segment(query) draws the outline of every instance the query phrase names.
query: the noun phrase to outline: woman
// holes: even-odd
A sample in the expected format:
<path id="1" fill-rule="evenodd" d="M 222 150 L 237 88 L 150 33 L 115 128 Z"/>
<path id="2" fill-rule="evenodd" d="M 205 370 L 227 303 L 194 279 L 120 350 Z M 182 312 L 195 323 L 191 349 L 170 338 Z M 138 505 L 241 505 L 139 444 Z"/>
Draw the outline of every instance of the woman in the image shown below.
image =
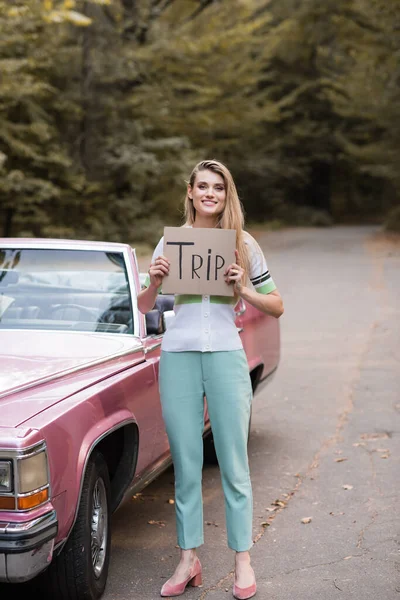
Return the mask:
<path id="1" fill-rule="evenodd" d="M 206 228 L 236 229 L 236 261 L 225 269 L 225 281 L 234 287 L 235 296 L 227 302 L 227 297 L 211 296 L 175 296 L 175 318 L 164 335 L 160 365 L 160 393 L 164 420 L 171 449 L 175 475 L 175 501 L 180 561 L 173 575 L 162 587 L 161 596 L 177 596 L 183 593 L 187 585 L 201 585 L 201 565 L 195 549 L 203 543 L 202 489 L 201 484 L 203 459 L 204 395 L 206 398 L 220 470 L 225 500 L 228 546 L 235 551 L 235 575 L 233 595 L 242 600 L 255 596 L 256 586 L 254 573 L 250 563 L 249 549 L 252 545 L 252 495 L 247 453 L 247 443 L 252 391 L 247 361 L 235 323 L 235 305 L 240 297 L 260 310 L 277 318 L 283 314 L 282 300 L 270 275 L 262 252 L 255 240 L 243 230 L 243 212 L 232 176 L 223 164 L 212 160 L 200 162 L 194 169 L 189 180 L 185 202 L 186 226 Z M 161 239 L 154 252 L 145 287 L 138 296 L 139 310 L 144 314 L 152 309 L 164 278 L 169 272 L 169 262 L 163 255 L 163 239 Z"/>

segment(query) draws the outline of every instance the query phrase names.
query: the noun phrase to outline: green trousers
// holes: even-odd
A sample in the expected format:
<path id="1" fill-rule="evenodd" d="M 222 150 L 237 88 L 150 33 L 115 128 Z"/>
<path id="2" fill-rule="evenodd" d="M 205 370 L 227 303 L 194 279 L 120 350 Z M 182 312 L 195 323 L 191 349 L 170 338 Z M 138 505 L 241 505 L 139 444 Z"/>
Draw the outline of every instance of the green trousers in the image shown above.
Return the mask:
<path id="1" fill-rule="evenodd" d="M 162 352 L 160 363 L 160 390 L 163 416 L 171 449 L 175 475 L 175 500 L 178 544 L 183 549 L 196 548 L 203 543 L 202 469 L 203 461 L 204 399 L 205 395 L 220 469 L 225 500 L 225 508 L 228 544 L 231 549 L 238 551 L 248 551 L 252 545 L 252 495 L 247 452 L 248 429 L 252 396 L 252 390 L 247 361 L 244 350 L 201 353 L 196 351 L 180 352 Z"/>

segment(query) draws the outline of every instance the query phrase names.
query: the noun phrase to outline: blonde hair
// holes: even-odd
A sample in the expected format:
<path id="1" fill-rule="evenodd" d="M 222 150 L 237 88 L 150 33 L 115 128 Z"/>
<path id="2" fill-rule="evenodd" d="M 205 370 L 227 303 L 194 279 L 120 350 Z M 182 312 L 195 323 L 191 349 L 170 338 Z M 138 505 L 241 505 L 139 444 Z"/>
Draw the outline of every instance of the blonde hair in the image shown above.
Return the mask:
<path id="1" fill-rule="evenodd" d="M 218 220 L 217 227 L 224 229 L 234 229 L 236 232 L 236 249 L 238 250 L 240 266 L 245 270 L 244 286 L 249 275 L 249 254 L 244 239 L 245 234 L 244 229 L 244 215 L 243 210 L 232 175 L 226 166 L 220 162 L 215 160 L 205 160 L 198 163 L 194 168 L 190 176 L 188 184 L 193 188 L 195 183 L 197 174 L 201 171 L 208 170 L 220 175 L 224 181 L 226 193 L 225 207 Z M 187 191 L 184 204 L 184 212 L 186 221 L 186 225 L 193 225 L 195 221 L 196 211 Z"/>

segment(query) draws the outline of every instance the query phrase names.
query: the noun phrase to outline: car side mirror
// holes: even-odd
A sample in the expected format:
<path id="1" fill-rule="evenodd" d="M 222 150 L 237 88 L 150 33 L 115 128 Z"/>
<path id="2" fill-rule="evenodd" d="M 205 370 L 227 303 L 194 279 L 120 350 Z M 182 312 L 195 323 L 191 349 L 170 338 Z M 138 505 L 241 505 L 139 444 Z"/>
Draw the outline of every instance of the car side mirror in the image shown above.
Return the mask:
<path id="1" fill-rule="evenodd" d="M 157 309 L 155 309 L 150 311 L 145 315 L 147 335 L 161 335 L 162 331 L 163 324 L 160 313 Z"/>
<path id="2" fill-rule="evenodd" d="M 169 326 L 174 318 L 175 318 L 175 312 L 172 310 L 166 310 L 168 311 L 164 311 L 162 315 L 163 331 L 166 331 Z"/>

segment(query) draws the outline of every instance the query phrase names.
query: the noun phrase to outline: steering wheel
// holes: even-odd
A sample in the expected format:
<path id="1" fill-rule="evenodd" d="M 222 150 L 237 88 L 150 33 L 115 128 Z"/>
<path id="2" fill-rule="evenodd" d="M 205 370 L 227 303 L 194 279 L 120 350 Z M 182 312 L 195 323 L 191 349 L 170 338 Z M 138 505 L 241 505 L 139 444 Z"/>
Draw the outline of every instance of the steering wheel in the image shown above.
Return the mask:
<path id="1" fill-rule="evenodd" d="M 95 320 L 98 312 L 91 309 L 77 304 L 69 303 L 67 304 L 60 304 L 53 307 L 50 312 L 50 318 L 54 318 L 54 313 L 58 311 L 62 314 L 65 310 L 71 309 L 79 312 L 78 319 L 65 319 L 68 320 L 82 320 L 80 319 L 87 321 L 91 321 Z"/>

